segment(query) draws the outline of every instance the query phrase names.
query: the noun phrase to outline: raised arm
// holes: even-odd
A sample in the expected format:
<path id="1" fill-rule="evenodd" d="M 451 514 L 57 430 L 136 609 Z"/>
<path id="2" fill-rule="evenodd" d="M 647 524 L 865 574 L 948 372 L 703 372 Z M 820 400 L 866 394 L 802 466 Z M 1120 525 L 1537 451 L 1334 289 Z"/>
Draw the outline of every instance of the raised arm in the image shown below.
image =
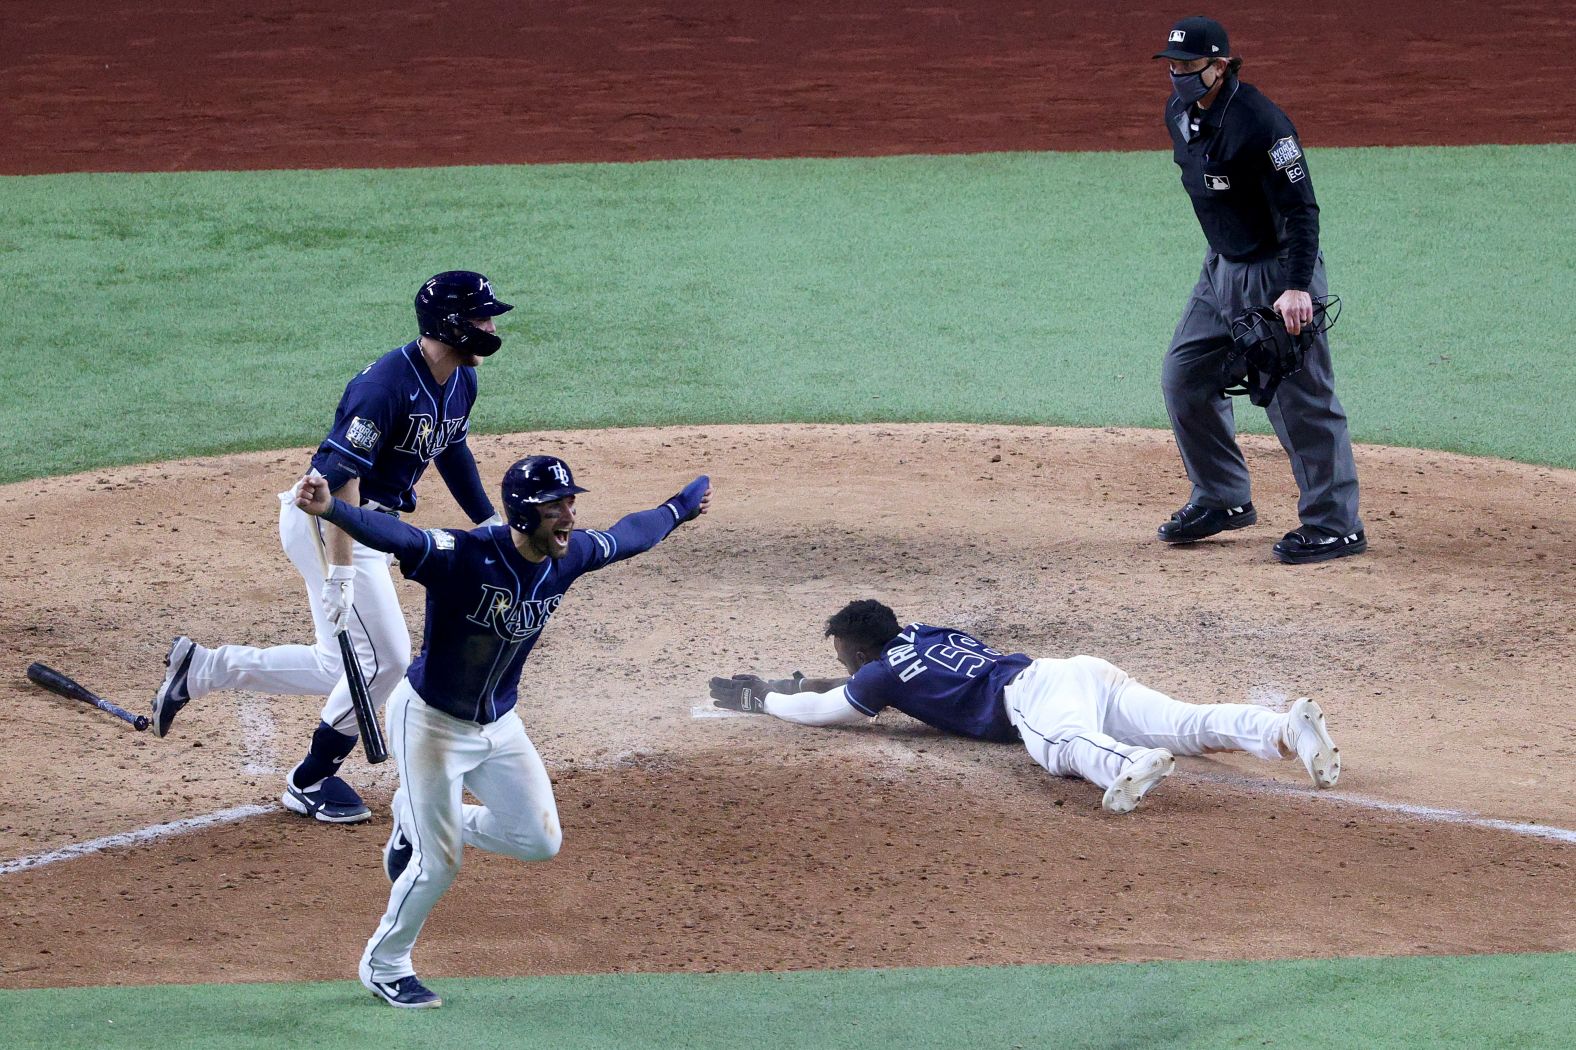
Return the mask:
<path id="1" fill-rule="evenodd" d="M 327 478 L 308 474 L 297 485 L 295 503 L 299 509 L 333 524 L 359 542 L 373 549 L 395 554 L 402 562 L 421 557 L 429 548 L 431 541 L 427 533 L 388 515 L 355 507 L 332 495 Z"/>
<path id="2" fill-rule="evenodd" d="M 677 494 L 655 509 L 628 514 L 607 530 L 585 530 L 585 534 L 594 542 L 587 568 L 594 569 L 626 559 L 649 550 L 669 535 L 680 525 L 708 512 L 711 495 L 710 479 L 705 475 L 698 477 Z"/>

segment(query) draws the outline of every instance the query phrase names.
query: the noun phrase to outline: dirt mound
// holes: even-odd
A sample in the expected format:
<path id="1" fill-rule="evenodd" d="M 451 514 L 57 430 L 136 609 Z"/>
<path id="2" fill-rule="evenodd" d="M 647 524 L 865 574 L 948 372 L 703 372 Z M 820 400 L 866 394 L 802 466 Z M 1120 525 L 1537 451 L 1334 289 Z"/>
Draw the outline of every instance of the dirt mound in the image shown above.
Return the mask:
<path id="1" fill-rule="evenodd" d="M 680 428 L 516 435 L 475 440 L 484 478 L 527 451 L 563 454 L 586 486 L 581 522 L 595 526 L 664 499 L 698 471 L 715 478 L 715 511 L 644 557 L 583 579 L 568 596 L 527 667 L 521 715 L 559 783 L 567 846 L 558 861 L 528 869 L 475 853 L 422 940 L 429 973 L 782 967 L 1576 948 L 1576 929 L 1557 921 L 1571 847 L 1374 808 L 1378 805 L 1441 807 L 1512 821 L 1576 825 L 1571 713 L 1562 685 L 1576 674 L 1567 571 L 1575 556 L 1576 474 L 1404 449 L 1358 448 L 1371 552 L 1322 566 L 1279 566 L 1268 545 L 1296 522 L 1290 470 L 1273 439 L 1246 438 L 1262 525 L 1185 549 L 1150 539 L 1187 490 L 1168 435 L 1146 431 L 916 425 Z M 306 462 L 303 449 L 108 470 L 0 488 L 0 513 L 16 543 L 0 565 L 0 632 L 12 672 L 0 685 L 11 725 L 0 785 L 11 804 L 0 821 L 0 861 L 236 805 L 270 802 L 317 719 L 317 700 L 220 693 L 191 704 L 164 742 L 31 687 L 20 671 L 40 658 L 135 709 L 148 703 L 171 635 L 266 644 L 309 637 L 301 583 L 277 546 L 274 497 Z M 1035 656 L 1093 652 L 1182 699 L 1277 703 L 1308 693 L 1324 702 L 1347 763 L 1338 799 L 1304 790 L 1300 767 L 1241 758 L 1191 759 L 1133 818 L 1102 817 L 1093 787 L 1047 778 L 1019 747 L 948 739 L 890 712 L 868 728 L 814 731 L 755 717 L 710 717 L 704 678 L 740 668 L 835 673 L 821 623 L 849 597 L 884 598 L 906 619 L 949 622 Z M 190 978 L 182 957 L 202 953 L 227 980 L 346 975 L 385 898 L 377 856 L 387 825 L 335 830 L 277 815 L 4 876 L 14 920 L 0 935 L 6 986 Z M 336 898 L 363 920 L 302 971 L 301 936 L 310 912 Z M 463 521 L 438 483 L 427 484 L 418 524 Z M 371 773 L 353 758 L 348 775 L 381 806 L 393 789 L 389 767 Z M 505 924 L 480 931 L 483 895 L 504 901 Z M 420 633 L 420 589 L 400 583 L 408 617 Z M 153 920 L 179 907 L 180 928 Z"/>

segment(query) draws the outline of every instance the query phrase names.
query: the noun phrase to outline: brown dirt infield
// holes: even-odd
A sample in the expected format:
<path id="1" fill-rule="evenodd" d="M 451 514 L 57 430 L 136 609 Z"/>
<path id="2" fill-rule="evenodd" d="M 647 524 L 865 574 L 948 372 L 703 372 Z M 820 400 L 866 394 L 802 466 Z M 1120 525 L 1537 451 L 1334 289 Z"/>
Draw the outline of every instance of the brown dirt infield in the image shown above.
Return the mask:
<path id="1" fill-rule="evenodd" d="M 645 557 L 582 580 L 559 611 L 529 667 L 524 718 L 558 783 L 567 847 L 555 862 L 530 867 L 474 853 L 422 938 L 423 973 L 467 974 L 1576 949 L 1570 845 L 1371 808 L 1369 799 L 1576 828 L 1572 721 L 1562 684 L 1575 674 L 1569 610 L 1556 586 L 1575 554 L 1576 474 L 1412 450 L 1360 449 L 1374 548 L 1364 557 L 1297 570 L 1272 562 L 1267 545 L 1295 520 L 1289 469 L 1273 439 L 1247 438 L 1264 522 L 1227 539 L 1174 550 L 1151 541 L 1152 527 L 1185 491 L 1168 437 L 1149 431 L 866 426 L 622 430 L 477 439 L 483 475 L 494 478 L 523 449 L 560 451 L 594 490 L 581 506 L 586 525 L 661 501 L 695 470 L 715 476 L 716 510 Z M 129 703 L 146 704 L 169 636 L 185 631 L 204 641 L 299 641 L 308 628 L 298 580 L 276 545 L 273 497 L 306 456 L 299 450 L 110 470 L 0 489 L 0 506 L 22 551 L 3 564 L 10 676 L 0 686 L 10 723 L 0 858 L 36 854 L 81 840 L 272 798 L 317 717 L 318 701 L 220 693 L 191 705 L 164 742 L 32 688 L 18 672 L 40 658 Z M 867 728 L 813 731 L 758 717 L 706 718 L 705 677 L 742 668 L 836 673 L 818 625 L 848 597 L 874 594 L 910 618 L 950 621 L 1037 656 L 1093 651 L 1181 698 L 1270 701 L 1310 692 L 1326 703 L 1348 764 L 1340 791 L 1316 795 L 1295 763 L 1193 758 L 1132 817 L 1104 816 L 1092 786 L 1045 777 L 1020 747 L 945 738 L 892 713 Z M 376 824 L 330 829 L 280 814 L 1 877 L 10 906 L 0 942 L 4 986 L 346 976 L 387 895 L 379 866 L 391 772 L 369 774 L 354 758 L 351 775 L 380 807 Z M 418 522 L 460 520 L 441 486 L 430 487 Z M 420 591 L 401 583 L 413 629 L 419 629 Z"/>
<path id="2" fill-rule="evenodd" d="M 1270 561 L 1267 545 L 1294 522 L 1288 466 L 1271 441 L 1248 438 L 1265 524 L 1188 550 L 1163 549 L 1149 536 L 1186 491 L 1169 440 L 1159 433 L 918 426 L 635 430 L 480 439 L 485 477 L 523 450 L 561 450 L 597 491 L 583 506 L 593 524 L 664 497 L 695 468 L 717 477 L 717 511 L 648 556 L 578 584 L 530 664 L 525 722 L 556 776 L 567 840 L 557 861 L 528 867 L 473 853 L 418 948 L 425 975 L 1553 950 L 1575 949 L 1570 845 L 1374 807 L 1375 803 L 1452 808 L 1510 821 L 1576 826 L 1570 589 L 1576 480 L 1571 473 L 1391 448 L 1358 452 L 1373 551 L 1361 558 L 1293 571 Z M 550 18 L 497 0 L 372 5 L 83 3 L 19 11 L 8 25 L 5 173 L 326 167 L 1040 149 L 1162 149 L 1163 79 L 1146 57 L 1177 11 L 1161 5 L 625 3 L 553 5 Z M 295 450 L 103 471 L 0 488 L 0 518 L 14 542 L 0 563 L 1 700 L 8 715 L 0 862 L 237 804 L 269 802 L 316 717 L 317 701 L 229 694 L 192 705 L 166 742 L 32 689 L 20 669 L 43 658 L 131 706 L 147 702 L 170 634 L 262 643 L 302 640 L 301 585 L 276 545 L 272 497 L 305 462 Z M 1103 817 L 1091 787 L 1044 777 L 1019 747 L 947 739 L 890 714 L 868 728 L 817 732 L 757 718 L 705 718 L 704 677 L 737 668 L 834 670 L 818 623 L 851 595 L 881 595 L 909 618 L 950 621 L 1034 654 L 1099 653 L 1179 697 L 1270 701 L 1307 692 L 1325 700 L 1348 764 L 1339 793 L 1304 790 L 1297 766 L 1193 759 L 1131 818 Z M 347 977 L 387 894 L 377 861 L 386 823 L 328 829 L 279 814 L 1 876 L 0 986 Z M 1312 146 L 1570 141 L 1572 12 L 1547 0 L 1503 6 L 1331 2 L 1288 23 L 1282 10 L 1234 0 L 1216 5 L 1258 83 L 1285 105 Z M 427 482 L 422 523 L 457 520 L 440 484 Z M 384 806 L 391 772 L 350 772 Z"/>

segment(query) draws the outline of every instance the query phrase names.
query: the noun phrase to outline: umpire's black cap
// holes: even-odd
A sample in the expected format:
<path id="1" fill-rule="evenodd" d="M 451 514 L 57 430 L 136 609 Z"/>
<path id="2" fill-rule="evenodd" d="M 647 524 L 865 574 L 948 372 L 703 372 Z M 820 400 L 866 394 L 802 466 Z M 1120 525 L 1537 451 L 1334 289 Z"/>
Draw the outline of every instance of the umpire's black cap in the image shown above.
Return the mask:
<path id="1" fill-rule="evenodd" d="M 1152 58 L 1163 58 L 1187 61 L 1202 58 L 1228 58 L 1231 54 L 1226 30 L 1218 21 L 1202 16 L 1192 16 L 1179 21 L 1169 31 L 1167 48 L 1157 53 Z"/>

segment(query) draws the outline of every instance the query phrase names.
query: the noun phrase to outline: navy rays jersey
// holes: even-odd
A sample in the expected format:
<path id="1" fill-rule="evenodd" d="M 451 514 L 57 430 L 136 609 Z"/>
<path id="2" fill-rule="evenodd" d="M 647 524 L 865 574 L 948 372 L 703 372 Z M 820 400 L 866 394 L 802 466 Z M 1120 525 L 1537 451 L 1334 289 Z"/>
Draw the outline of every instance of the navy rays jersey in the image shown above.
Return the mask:
<path id="1" fill-rule="evenodd" d="M 333 426 L 310 462 L 327 479 L 332 491 L 352 478 L 360 478 L 361 498 L 401 512 L 415 510 L 415 485 L 433 459 L 457 500 L 474 522 L 492 516 L 492 504 L 482 491 L 466 441 L 470 413 L 478 393 L 475 368 L 460 366 L 441 387 L 436 382 L 416 340 L 383 355 L 349 382 L 338 405 Z"/>
<path id="2" fill-rule="evenodd" d="M 413 689 L 429 704 L 458 719 L 489 724 L 515 707 L 523 664 L 566 591 L 579 576 L 651 549 L 680 524 L 679 511 L 669 504 L 625 516 L 608 531 L 574 530 L 565 556 L 533 564 L 515 549 L 508 525 L 465 530 L 421 530 L 385 515 L 361 510 L 337 500 L 327 519 L 367 546 L 397 555 L 402 573 L 427 589 L 423 646 L 406 673 Z"/>
<path id="3" fill-rule="evenodd" d="M 1033 661 L 1023 653 L 1003 654 L 962 631 L 916 623 L 910 625 L 884 648 L 880 656 L 862 666 L 844 686 L 849 703 L 871 717 L 888 705 L 934 727 L 976 739 L 1005 742 L 1018 740 L 1020 736 L 1009 720 L 1003 699 L 1004 686 Z"/>

